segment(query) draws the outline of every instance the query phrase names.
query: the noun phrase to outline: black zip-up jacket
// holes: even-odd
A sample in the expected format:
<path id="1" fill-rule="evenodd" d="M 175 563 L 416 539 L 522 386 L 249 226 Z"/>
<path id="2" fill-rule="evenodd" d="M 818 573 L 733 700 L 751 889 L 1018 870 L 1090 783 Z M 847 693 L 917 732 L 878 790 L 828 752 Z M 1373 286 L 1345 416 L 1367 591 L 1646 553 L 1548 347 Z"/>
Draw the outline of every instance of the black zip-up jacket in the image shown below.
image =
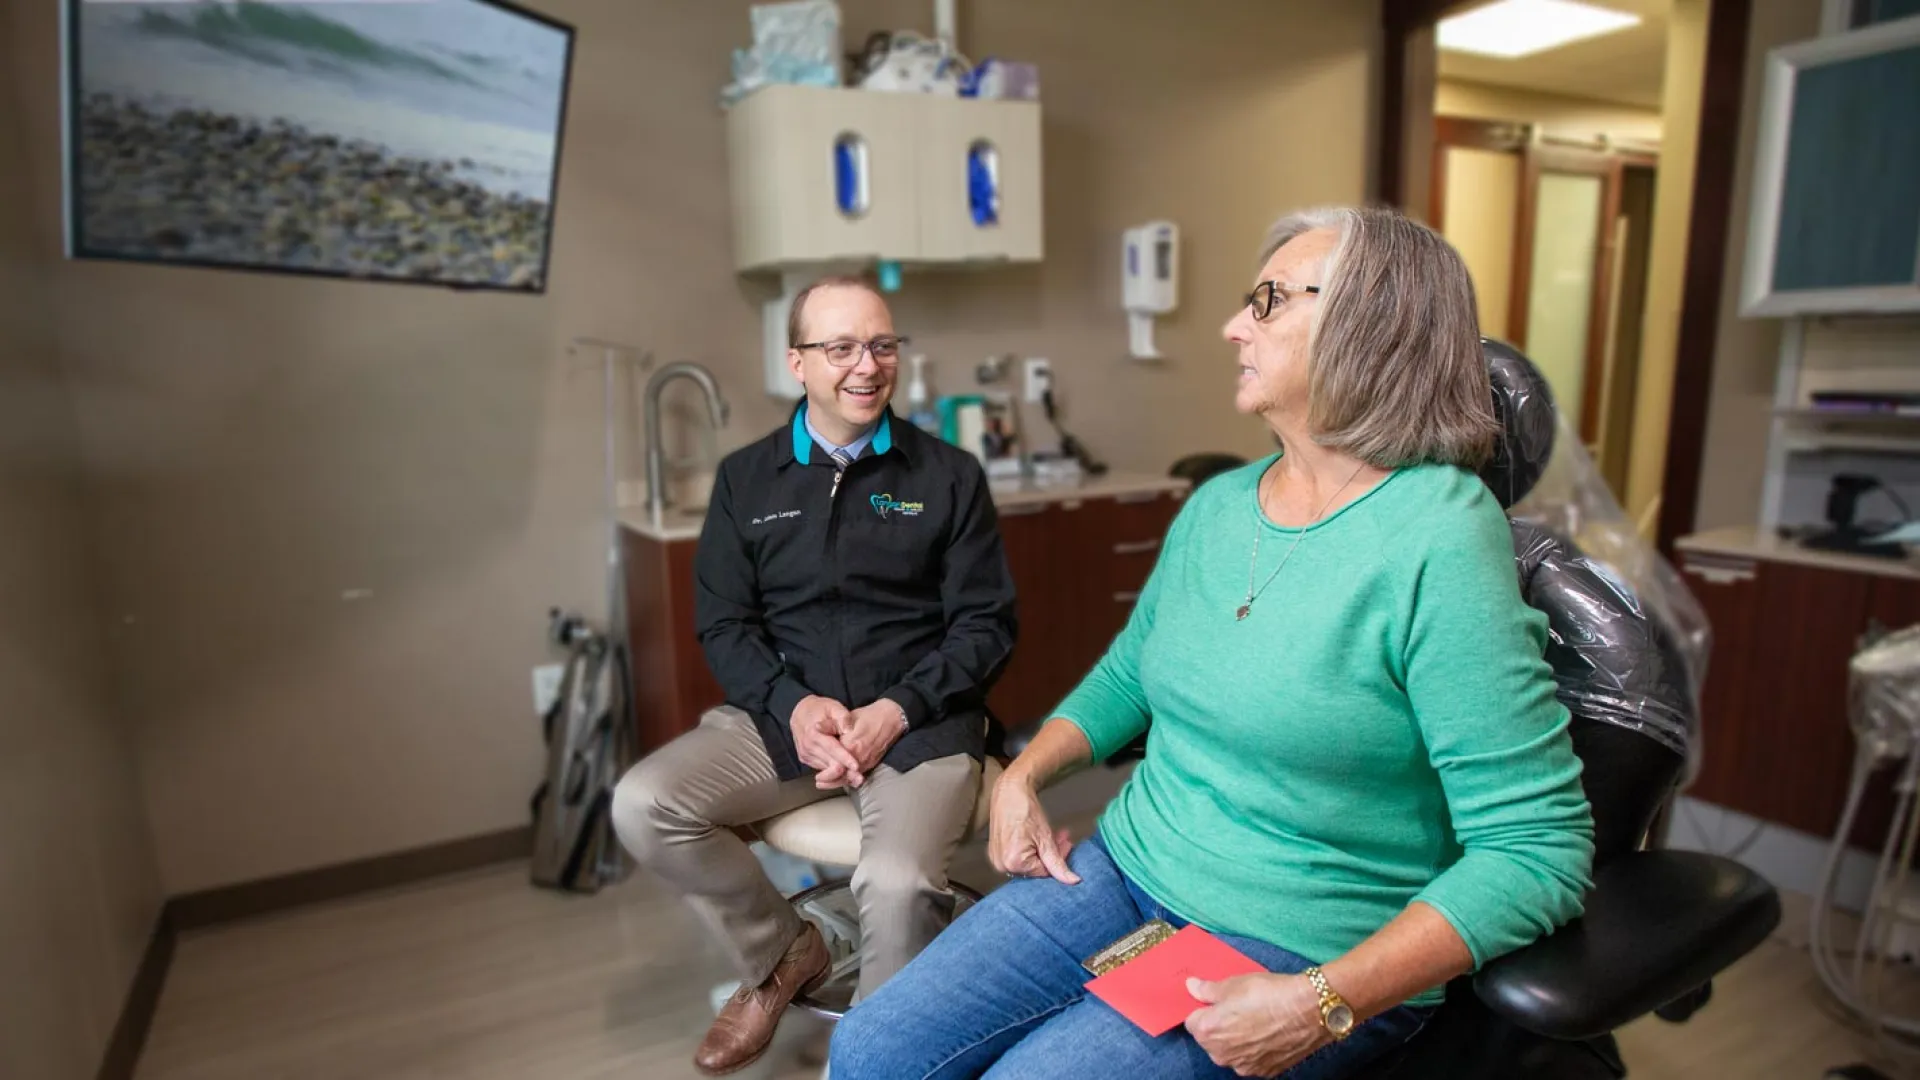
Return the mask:
<path id="1" fill-rule="evenodd" d="M 784 428 L 727 456 L 718 471 L 695 560 L 696 629 L 711 668 L 730 703 L 752 715 L 782 780 L 806 773 L 796 755 L 789 721 L 798 702 L 815 693 L 856 709 L 887 697 L 902 707 L 910 726 L 882 760 L 898 771 L 960 752 L 983 757 L 987 693 L 1004 668 L 1016 637 L 1015 596 L 984 471 L 973 456 L 886 414 L 866 452 L 848 466 L 836 489 L 834 461 L 807 431 L 801 406 Z"/>

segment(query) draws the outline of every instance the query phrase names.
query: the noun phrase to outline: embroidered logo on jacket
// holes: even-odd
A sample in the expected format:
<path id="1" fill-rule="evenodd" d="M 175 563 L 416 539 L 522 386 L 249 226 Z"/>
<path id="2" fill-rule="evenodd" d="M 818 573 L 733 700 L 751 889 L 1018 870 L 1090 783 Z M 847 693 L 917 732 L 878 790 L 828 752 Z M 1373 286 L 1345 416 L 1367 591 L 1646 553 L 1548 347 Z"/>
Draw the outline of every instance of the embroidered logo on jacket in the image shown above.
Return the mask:
<path id="1" fill-rule="evenodd" d="M 870 502 L 878 515 L 884 520 L 895 514 L 907 517 L 919 516 L 924 510 L 924 503 L 896 501 L 890 494 L 877 494 L 870 497 Z"/>

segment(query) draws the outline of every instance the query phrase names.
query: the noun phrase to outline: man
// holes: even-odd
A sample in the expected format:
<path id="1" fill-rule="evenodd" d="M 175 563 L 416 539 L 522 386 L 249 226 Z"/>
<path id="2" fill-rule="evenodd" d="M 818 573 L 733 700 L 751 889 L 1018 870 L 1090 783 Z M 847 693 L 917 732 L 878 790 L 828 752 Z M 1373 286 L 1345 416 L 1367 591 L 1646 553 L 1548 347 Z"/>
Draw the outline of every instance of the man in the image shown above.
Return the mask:
<path id="1" fill-rule="evenodd" d="M 1014 595 L 984 474 L 975 458 L 892 417 L 889 408 L 902 346 L 883 298 L 863 280 L 831 277 L 800 292 L 789 311 L 787 364 L 806 392 L 788 425 L 726 458 L 718 472 L 695 562 L 697 633 L 729 704 L 704 715 L 699 726 L 637 764 L 615 791 L 613 821 L 627 851 L 684 896 L 722 940 L 743 981 L 696 1052 L 695 1065 L 709 1076 L 737 1071 L 761 1057 L 788 1002 L 827 972 L 829 957 L 819 931 L 796 914 L 730 827 L 757 821 L 845 791 L 852 796 L 862 823 L 861 861 L 852 879 L 862 926 L 860 998 L 867 996 L 929 943 L 952 918 L 946 865 L 971 824 L 984 748 L 985 698 L 1011 652 L 1015 634 Z"/>

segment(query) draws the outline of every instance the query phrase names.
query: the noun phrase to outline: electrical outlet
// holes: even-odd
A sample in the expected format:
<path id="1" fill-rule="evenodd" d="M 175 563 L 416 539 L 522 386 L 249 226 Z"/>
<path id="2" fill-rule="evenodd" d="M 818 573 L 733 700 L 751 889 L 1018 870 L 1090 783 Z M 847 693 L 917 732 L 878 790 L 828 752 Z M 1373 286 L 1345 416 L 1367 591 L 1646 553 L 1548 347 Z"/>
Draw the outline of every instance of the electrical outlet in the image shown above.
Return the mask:
<path id="1" fill-rule="evenodd" d="M 1025 401 L 1030 404 L 1041 404 L 1046 391 L 1050 390 L 1053 384 L 1053 379 L 1050 360 L 1046 358 L 1028 358 L 1025 362 L 1024 375 Z"/>
<path id="2" fill-rule="evenodd" d="M 532 672 L 533 697 L 537 716 L 545 716 L 559 696 L 564 674 L 564 666 L 558 662 L 535 667 Z"/>

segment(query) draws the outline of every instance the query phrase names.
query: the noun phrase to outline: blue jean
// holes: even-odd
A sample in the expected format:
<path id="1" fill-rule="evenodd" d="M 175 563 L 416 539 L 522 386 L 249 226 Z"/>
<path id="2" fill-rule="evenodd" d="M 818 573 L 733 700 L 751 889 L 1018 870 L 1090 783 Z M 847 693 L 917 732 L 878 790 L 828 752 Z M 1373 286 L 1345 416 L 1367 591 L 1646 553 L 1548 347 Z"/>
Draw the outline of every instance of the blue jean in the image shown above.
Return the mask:
<path id="1" fill-rule="evenodd" d="M 991 1080 L 1062 1080 L 1079 1077 L 1133 1080 L 1212 1080 L 1236 1075 L 1214 1063 L 1183 1027 L 1153 1039 L 1083 988 L 1090 977 L 1080 962 L 1153 917 L 1185 925 L 1120 873 L 1097 836 L 1075 847 L 1068 861 L 1083 883 L 1070 887 L 1049 879 L 1012 880 L 962 916 L 911 964 L 843 1018 L 832 1040 L 830 1071 L 833 1080 L 946 1080 L 983 1076 Z M 1286 1080 L 1339 1080 L 1417 1033 L 1431 1012 L 1402 1005 L 1368 1020 L 1346 1039 L 1323 1048 L 1284 1074 Z M 1225 941 L 1274 973 L 1299 973 L 1312 965 L 1303 957 L 1261 941 L 1223 935 Z"/>

